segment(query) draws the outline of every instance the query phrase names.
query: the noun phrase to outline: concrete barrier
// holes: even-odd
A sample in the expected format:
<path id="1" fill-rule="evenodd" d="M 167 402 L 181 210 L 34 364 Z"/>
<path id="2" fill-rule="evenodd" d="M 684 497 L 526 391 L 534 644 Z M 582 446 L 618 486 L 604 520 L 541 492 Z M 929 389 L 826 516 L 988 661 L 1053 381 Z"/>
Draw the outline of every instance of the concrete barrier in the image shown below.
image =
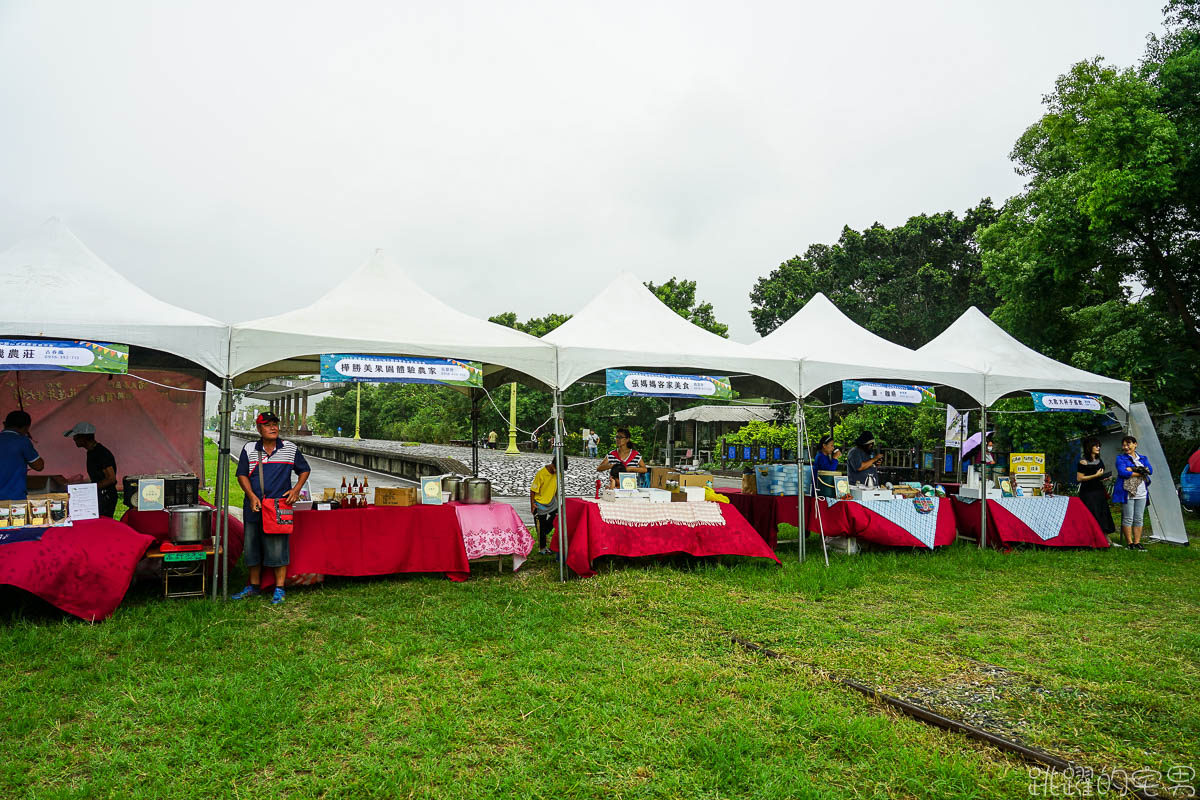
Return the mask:
<path id="1" fill-rule="evenodd" d="M 295 443 L 303 454 L 375 471 L 418 482 L 422 476 L 452 474 L 471 475 L 470 467 L 457 459 L 436 457 L 414 453 L 395 452 L 369 445 L 334 441 L 320 437 L 288 436 L 287 440 Z M 258 433 L 234 430 L 233 435 L 252 441 L 258 439 Z"/>

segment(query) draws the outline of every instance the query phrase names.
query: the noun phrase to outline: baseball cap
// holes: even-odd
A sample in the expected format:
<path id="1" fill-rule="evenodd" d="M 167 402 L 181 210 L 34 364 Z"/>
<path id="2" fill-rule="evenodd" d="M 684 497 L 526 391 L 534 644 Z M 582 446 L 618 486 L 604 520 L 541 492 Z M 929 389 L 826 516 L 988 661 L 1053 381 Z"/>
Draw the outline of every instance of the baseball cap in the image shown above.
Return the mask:
<path id="1" fill-rule="evenodd" d="M 256 418 L 256 424 L 275 423 L 280 422 L 278 417 L 275 413 L 268 411 L 259 414 Z"/>
<path id="2" fill-rule="evenodd" d="M 64 437 L 72 437 L 76 435 L 95 434 L 96 430 L 95 426 L 93 424 L 86 422 L 79 422 L 74 425 L 74 427 L 64 433 Z"/>

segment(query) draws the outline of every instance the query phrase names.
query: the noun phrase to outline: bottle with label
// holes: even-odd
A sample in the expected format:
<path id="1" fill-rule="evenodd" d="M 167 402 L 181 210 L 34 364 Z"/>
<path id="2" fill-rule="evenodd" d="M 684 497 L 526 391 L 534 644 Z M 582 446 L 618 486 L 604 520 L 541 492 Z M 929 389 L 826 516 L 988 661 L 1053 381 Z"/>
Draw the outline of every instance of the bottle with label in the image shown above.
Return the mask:
<path id="1" fill-rule="evenodd" d="M 344 494 L 347 489 L 347 484 L 345 476 L 342 476 L 340 492 Z"/>
<path id="2" fill-rule="evenodd" d="M 361 486 L 361 505 L 365 508 L 368 504 L 367 490 L 368 488 L 368 480 L 367 476 L 364 476 Z"/>

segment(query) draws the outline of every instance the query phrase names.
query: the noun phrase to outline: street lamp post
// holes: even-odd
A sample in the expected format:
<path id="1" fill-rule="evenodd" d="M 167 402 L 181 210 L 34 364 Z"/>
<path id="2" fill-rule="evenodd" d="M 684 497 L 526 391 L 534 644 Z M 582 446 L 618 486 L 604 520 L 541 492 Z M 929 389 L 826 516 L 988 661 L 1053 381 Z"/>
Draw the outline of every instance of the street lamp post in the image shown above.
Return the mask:
<path id="1" fill-rule="evenodd" d="M 356 383 L 356 412 L 354 440 L 361 440 L 360 431 L 361 396 L 361 383 Z"/>
<path id="2" fill-rule="evenodd" d="M 519 455 L 520 452 L 517 446 L 516 410 L 517 388 L 516 381 L 511 384 L 510 401 L 509 430 L 509 441 L 508 446 L 505 452 L 506 455 Z"/>

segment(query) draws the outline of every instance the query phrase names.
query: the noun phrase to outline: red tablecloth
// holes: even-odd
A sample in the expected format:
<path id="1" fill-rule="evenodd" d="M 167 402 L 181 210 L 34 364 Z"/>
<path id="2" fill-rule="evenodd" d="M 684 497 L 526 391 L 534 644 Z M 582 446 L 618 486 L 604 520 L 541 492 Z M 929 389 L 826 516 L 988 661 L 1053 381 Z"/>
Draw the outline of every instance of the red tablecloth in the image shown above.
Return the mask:
<path id="1" fill-rule="evenodd" d="M 1111 544 L 1088 509 L 1078 497 L 1068 497 L 1067 510 L 1058 535 L 1044 540 L 1018 518 L 993 499 L 988 501 L 988 543 L 997 548 L 1020 542 L 1052 546 L 1106 548 Z M 953 506 L 958 528 L 964 535 L 979 539 L 980 511 L 977 502 L 969 503 L 954 498 Z"/>
<path id="2" fill-rule="evenodd" d="M 768 558 L 780 563 L 775 554 L 735 508 L 728 504 L 719 504 L 725 524 L 721 526 L 672 524 L 637 526 L 608 523 L 603 520 L 596 502 L 568 497 L 565 504 L 569 534 L 568 565 L 580 577 L 589 577 L 595 574 L 591 567 L 594 558 L 607 555 L 631 557 L 685 553 L 695 556 L 734 555 Z M 558 534 L 556 529 L 551 545 L 551 550 L 558 551 Z"/>
<path id="3" fill-rule="evenodd" d="M 890 546 L 926 546 L 904 529 L 859 503 L 851 501 L 839 501 L 828 507 L 822 499 L 818 507 L 812 497 L 805 497 L 806 530 L 813 533 L 823 532 L 826 537 L 843 536 L 855 536 L 867 541 Z M 777 544 L 777 524 L 798 525 L 799 518 L 797 497 L 744 494 L 735 489 L 721 489 L 721 493 L 729 497 L 730 501 L 772 548 Z M 945 499 L 940 499 L 936 511 L 937 521 L 934 545 L 939 546 L 952 543 L 956 536 L 954 516 Z"/>
<path id="4" fill-rule="evenodd" d="M 125 524 L 106 518 L 77 521 L 70 527 L 49 527 L 38 542 L 22 542 L 0 545 L 0 582 L 31 592 L 65 612 L 90 621 L 104 620 L 113 613 L 124 597 L 133 577 L 135 567 L 147 549 L 155 543 L 155 538 L 137 532 Z"/>
<path id="5" fill-rule="evenodd" d="M 738 489 L 729 489 L 721 488 L 718 492 L 729 497 L 730 502 L 767 543 L 772 549 L 776 546 L 778 539 L 778 525 L 782 523 L 798 526 L 799 522 L 798 500 L 796 496 L 784 496 L 749 494 L 744 494 Z"/>
<path id="6" fill-rule="evenodd" d="M 446 504 L 321 511 L 310 510 L 295 512 L 295 531 L 291 534 L 289 576 L 312 573 L 347 576 L 369 576 L 399 573 L 444 572 L 451 580 L 462 581 L 469 576 L 468 559 L 454 504 Z M 263 568 L 262 586 L 274 585 L 272 570 Z"/>
<path id="7" fill-rule="evenodd" d="M 881 545 L 903 547 L 927 547 L 925 543 L 899 524 L 872 510 L 872 504 L 846 500 L 838 501 L 829 507 L 823 499 L 806 498 L 806 524 L 811 532 L 823 533 L 826 537 L 839 536 L 852 536 Z M 956 518 L 949 498 L 937 498 L 936 507 L 930 514 L 935 515 L 933 546 L 950 545 L 956 537 Z M 878 501 L 878 502 L 911 503 L 911 500 Z"/>
<path id="8" fill-rule="evenodd" d="M 140 511 L 129 507 L 123 515 L 120 521 L 131 527 L 138 532 L 152 536 L 159 542 L 168 540 L 169 514 L 165 511 Z M 242 522 L 231 515 L 229 519 L 229 560 L 232 565 L 240 558 L 243 550 L 244 535 Z M 211 521 L 211 529 L 215 536 L 218 519 L 214 511 Z M 211 506 L 211 504 L 201 500 L 201 504 Z"/>

